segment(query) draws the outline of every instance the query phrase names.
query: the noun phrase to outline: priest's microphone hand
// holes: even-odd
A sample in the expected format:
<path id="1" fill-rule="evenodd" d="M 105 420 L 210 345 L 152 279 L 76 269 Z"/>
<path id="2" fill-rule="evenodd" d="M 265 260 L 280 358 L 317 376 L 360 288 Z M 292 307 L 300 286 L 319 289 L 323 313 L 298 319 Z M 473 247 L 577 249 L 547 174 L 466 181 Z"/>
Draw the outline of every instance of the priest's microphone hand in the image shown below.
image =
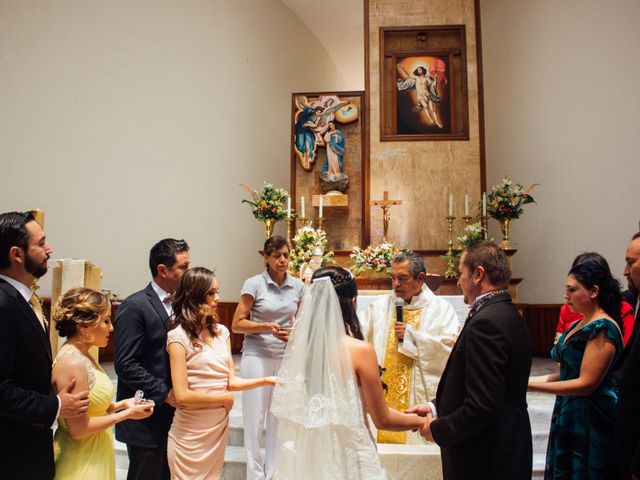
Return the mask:
<path id="1" fill-rule="evenodd" d="M 397 338 L 399 341 L 403 341 L 405 333 L 405 323 L 395 322 L 394 325 L 395 334 Z"/>

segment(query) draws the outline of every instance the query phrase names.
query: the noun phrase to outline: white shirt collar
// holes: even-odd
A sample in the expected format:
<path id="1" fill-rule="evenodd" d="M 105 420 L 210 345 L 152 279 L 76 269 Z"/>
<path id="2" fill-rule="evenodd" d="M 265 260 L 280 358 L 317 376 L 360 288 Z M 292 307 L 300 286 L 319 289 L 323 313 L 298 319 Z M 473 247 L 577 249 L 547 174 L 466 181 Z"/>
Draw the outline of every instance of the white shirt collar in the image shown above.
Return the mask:
<path id="1" fill-rule="evenodd" d="M 5 275 L 0 274 L 0 278 L 4 280 L 15 288 L 24 298 L 28 302 L 29 302 L 33 294 L 32 290 L 27 286 L 20 282 L 12 278 Z"/>
<path id="2" fill-rule="evenodd" d="M 164 290 L 153 280 L 151 282 L 151 286 L 158 296 L 161 302 L 164 303 L 166 299 L 170 296 L 170 294 Z"/>
<path id="3" fill-rule="evenodd" d="M 168 316 L 173 315 L 173 311 L 171 303 L 166 300 L 170 297 L 170 294 L 162 289 L 153 279 L 151 283 L 153 289 L 158 296 Z"/>

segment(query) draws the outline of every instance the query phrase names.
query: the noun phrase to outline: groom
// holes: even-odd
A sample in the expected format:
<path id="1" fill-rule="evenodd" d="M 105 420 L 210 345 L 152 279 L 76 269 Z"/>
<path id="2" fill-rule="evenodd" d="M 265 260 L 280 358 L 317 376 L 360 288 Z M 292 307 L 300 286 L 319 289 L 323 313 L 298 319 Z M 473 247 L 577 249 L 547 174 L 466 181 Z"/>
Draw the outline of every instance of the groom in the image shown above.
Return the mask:
<path id="1" fill-rule="evenodd" d="M 463 292 L 465 302 L 471 306 L 468 318 L 448 361 L 438 387 L 435 401 L 408 410 L 427 417 L 421 433 L 425 438 L 435 441 L 441 448 L 444 480 L 489 479 L 530 480 L 532 472 L 532 437 L 526 401 L 527 384 L 531 366 L 531 351 L 529 333 L 525 323 L 513 304 L 507 288 L 511 274 L 505 253 L 492 242 L 483 241 L 467 248 L 461 258 L 458 284 Z"/>

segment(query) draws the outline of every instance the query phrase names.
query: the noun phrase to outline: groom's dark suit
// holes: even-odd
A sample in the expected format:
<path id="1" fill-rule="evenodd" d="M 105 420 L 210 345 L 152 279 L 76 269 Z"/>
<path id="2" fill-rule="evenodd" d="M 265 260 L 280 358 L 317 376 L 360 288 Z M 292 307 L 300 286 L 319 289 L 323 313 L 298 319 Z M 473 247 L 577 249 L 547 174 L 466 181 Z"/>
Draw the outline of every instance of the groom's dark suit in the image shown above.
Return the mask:
<path id="1" fill-rule="evenodd" d="M 167 475 L 166 461 L 167 436 L 173 418 L 174 408 L 164 402 L 170 390 L 170 370 L 168 356 L 166 350 L 168 315 L 163 305 L 150 283 L 145 289 L 131 295 L 120 306 L 117 312 L 115 323 L 115 369 L 118 376 L 117 400 L 133 397 L 137 389 L 143 390 L 145 398 L 153 400 L 156 404 L 154 414 L 147 419 L 136 421 L 129 420 L 116 425 L 116 438 L 127 445 L 130 457 L 129 478 L 157 479 Z M 164 468 L 165 474 L 148 471 L 154 467 L 160 472 Z"/>
<path id="2" fill-rule="evenodd" d="M 531 347 L 528 329 L 512 302 L 506 291 L 484 302 L 467 321 L 450 356 L 439 384 L 435 402 L 438 418 L 430 424 L 434 440 L 441 448 L 444 478 L 448 480 L 489 479 L 530 480 L 532 469 L 532 437 L 526 401 L 526 393 L 531 364 Z"/>
<path id="3" fill-rule="evenodd" d="M 50 479 L 54 478 L 54 465 L 51 427 L 57 415 L 59 403 L 56 395 L 50 395 L 51 387 L 52 360 L 49 340 L 33 310 L 23 296 L 10 284 L 0 278 L 0 478 L 29 480 Z"/>
<path id="4" fill-rule="evenodd" d="M 626 480 L 630 478 L 632 473 L 640 477 L 640 309 L 636 309 L 633 332 L 624 350 L 618 365 L 616 372 L 620 390 L 619 395 L 617 429 L 617 448 L 622 478 Z M 636 292 L 625 291 L 622 298 L 636 308 L 638 299 Z"/>

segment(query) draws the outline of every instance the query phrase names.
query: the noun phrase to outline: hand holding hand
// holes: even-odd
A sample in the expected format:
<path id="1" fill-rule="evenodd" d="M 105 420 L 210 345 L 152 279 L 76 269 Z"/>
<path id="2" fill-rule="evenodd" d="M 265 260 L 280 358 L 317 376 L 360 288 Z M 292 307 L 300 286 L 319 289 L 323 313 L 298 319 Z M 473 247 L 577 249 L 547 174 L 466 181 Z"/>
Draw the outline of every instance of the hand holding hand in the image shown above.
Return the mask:
<path id="1" fill-rule="evenodd" d="M 417 414 L 418 416 L 425 417 L 429 414 L 430 416 L 431 414 L 431 407 L 427 404 L 420 404 L 422 405 L 417 405 L 405 410 L 405 413 L 413 414 Z"/>
<path id="2" fill-rule="evenodd" d="M 85 415 L 87 411 L 89 403 L 89 391 L 84 391 L 76 393 L 71 393 L 75 386 L 77 380 L 73 379 L 58 393 L 58 397 L 60 400 L 60 418 L 70 418 Z"/>
<path id="3" fill-rule="evenodd" d="M 431 413 L 428 413 L 425 418 L 424 426 L 420 428 L 420 434 L 425 440 L 429 441 L 434 442 L 434 440 L 431 431 L 430 426 L 434 419 Z"/>

